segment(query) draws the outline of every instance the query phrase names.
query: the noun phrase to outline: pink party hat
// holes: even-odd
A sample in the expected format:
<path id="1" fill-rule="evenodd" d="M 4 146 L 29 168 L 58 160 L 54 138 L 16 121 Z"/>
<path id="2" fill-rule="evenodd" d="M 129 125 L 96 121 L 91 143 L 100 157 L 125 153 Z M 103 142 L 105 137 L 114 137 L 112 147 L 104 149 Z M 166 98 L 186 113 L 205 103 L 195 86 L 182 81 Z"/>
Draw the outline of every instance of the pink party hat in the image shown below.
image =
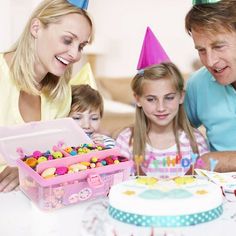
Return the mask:
<path id="1" fill-rule="evenodd" d="M 155 36 L 151 30 L 150 27 L 147 27 L 146 33 L 144 39 L 140 56 L 137 68 L 138 70 L 143 69 L 147 67 L 152 65 L 170 61 L 170 60 L 166 53 L 162 47 L 160 43 Z"/>

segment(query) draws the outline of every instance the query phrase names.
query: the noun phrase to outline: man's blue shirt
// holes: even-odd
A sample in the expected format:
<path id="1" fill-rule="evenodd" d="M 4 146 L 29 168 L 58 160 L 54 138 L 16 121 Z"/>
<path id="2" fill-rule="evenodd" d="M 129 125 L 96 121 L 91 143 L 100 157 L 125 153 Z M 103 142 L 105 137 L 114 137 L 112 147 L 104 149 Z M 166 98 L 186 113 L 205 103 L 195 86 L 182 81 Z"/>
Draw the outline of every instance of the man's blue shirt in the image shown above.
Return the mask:
<path id="1" fill-rule="evenodd" d="M 232 85 L 223 86 L 218 83 L 205 67 L 203 67 L 192 75 L 190 79 L 187 82 L 186 94 L 185 99 L 185 109 L 189 118 L 191 123 L 196 127 L 198 127 L 201 125 L 205 126 L 210 147 L 212 151 L 231 151 L 236 150 L 236 91 Z"/>

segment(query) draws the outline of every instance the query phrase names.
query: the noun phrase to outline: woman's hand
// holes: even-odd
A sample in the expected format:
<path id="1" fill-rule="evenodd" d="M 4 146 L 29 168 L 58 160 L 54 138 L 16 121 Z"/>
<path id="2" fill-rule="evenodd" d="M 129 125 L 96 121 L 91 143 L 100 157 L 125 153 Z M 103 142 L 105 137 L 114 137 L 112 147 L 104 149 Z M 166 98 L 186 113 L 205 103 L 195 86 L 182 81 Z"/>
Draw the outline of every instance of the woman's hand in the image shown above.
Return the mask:
<path id="1" fill-rule="evenodd" d="M 19 177 L 18 168 L 16 167 L 11 167 L 7 166 L 0 174 L 0 192 L 9 192 L 16 189 L 19 185 Z"/>

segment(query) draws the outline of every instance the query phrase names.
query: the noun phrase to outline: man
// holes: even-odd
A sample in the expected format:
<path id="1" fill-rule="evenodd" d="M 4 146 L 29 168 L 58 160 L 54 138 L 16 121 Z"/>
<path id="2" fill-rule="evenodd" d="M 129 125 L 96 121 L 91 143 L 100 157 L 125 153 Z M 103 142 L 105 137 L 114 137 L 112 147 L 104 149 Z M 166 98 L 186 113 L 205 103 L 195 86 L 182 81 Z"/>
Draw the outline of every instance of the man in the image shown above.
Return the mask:
<path id="1" fill-rule="evenodd" d="M 201 61 L 204 66 L 192 75 L 187 84 L 185 103 L 186 111 L 191 122 L 196 128 L 201 125 L 205 126 L 207 137 L 209 141 L 211 152 L 202 156 L 209 169 L 209 157 L 219 161 L 216 167 L 215 171 L 236 171 L 236 0 L 194 0 L 195 4 L 186 15 L 185 22 L 185 26 L 188 33 L 193 39 L 195 47 L 198 52 Z"/>

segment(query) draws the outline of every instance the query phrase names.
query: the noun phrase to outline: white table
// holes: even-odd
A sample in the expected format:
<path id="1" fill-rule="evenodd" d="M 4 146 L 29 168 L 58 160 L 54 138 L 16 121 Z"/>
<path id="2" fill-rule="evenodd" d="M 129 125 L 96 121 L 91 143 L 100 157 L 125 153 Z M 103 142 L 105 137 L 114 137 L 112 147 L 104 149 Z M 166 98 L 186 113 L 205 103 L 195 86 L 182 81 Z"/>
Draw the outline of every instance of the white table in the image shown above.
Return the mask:
<path id="1" fill-rule="evenodd" d="M 143 228 L 121 223 L 110 218 L 107 213 L 108 199 L 99 199 L 81 204 L 70 206 L 50 212 L 44 212 L 40 210 L 22 193 L 19 190 L 18 192 L 0 193 L 0 236 L 7 236 L 84 236 L 151 236 L 151 229 Z M 167 229 L 163 228 L 154 229 L 154 236 L 204 236 L 230 236 L 235 235 L 236 229 L 236 201 L 230 202 L 225 201 L 224 206 L 224 212 L 222 216 L 214 221 L 189 227 Z"/>

